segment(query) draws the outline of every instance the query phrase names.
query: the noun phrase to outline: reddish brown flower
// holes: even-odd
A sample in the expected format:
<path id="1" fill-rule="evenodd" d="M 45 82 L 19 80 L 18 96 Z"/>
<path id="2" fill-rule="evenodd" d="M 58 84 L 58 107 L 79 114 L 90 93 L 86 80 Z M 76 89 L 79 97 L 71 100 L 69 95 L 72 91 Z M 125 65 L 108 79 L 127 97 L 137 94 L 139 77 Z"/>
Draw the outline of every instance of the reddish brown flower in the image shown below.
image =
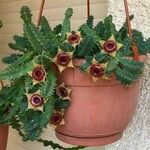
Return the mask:
<path id="1" fill-rule="evenodd" d="M 28 109 L 31 109 L 43 111 L 44 103 L 45 103 L 45 99 L 40 95 L 40 91 L 38 91 L 32 94 L 25 94 L 27 95 L 28 103 Z"/>
<path id="2" fill-rule="evenodd" d="M 69 52 L 65 52 L 59 49 L 57 54 L 56 55 L 53 59 L 52 61 L 57 65 L 58 65 L 58 67 L 60 71 L 61 72 L 68 67 L 69 67 L 73 68 L 72 57 L 73 53 Z"/>
<path id="3" fill-rule="evenodd" d="M 44 104 L 44 100 L 43 97 L 42 97 L 38 94 L 33 94 L 30 99 L 30 101 L 31 105 L 35 107 L 39 107 L 43 105 Z"/>
<path id="4" fill-rule="evenodd" d="M 40 81 L 44 79 L 45 75 L 45 70 L 40 66 L 41 67 L 36 67 L 32 72 L 32 76 L 35 80 Z"/>
<path id="5" fill-rule="evenodd" d="M 112 56 L 115 57 L 116 55 L 116 53 L 123 45 L 119 43 L 118 44 L 114 36 L 111 36 L 108 40 L 104 41 L 100 41 L 101 46 L 102 48 L 102 52 L 107 53 Z"/>
<path id="6" fill-rule="evenodd" d="M 81 37 L 80 32 L 71 32 L 73 33 L 69 33 L 67 37 L 69 43 L 75 47 L 76 45 L 80 43 L 81 39 Z"/>
<path id="7" fill-rule="evenodd" d="M 68 66 L 71 61 L 71 57 L 68 53 L 64 52 L 63 52 L 59 54 L 58 53 L 57 60 L 57 64 L 63 66 Z"/>
<path id="8" fill-rule="evenodd" d="M 56 90 L 56 94 L 62 99 L 66 99 L 70 100 L 70 95 L 72 91 L 70 88 L 66 87 L 64 83 L 63 83 L 57 87 Z"/>
<path id="9" fill-rule="evenodd" d="M 117 50 L 117 45 L 114 41 L 110 40 L 109 40 L 105 42 L 104 45 L 104 50 L 109 53 L 111 53 Z"/>
<path id="10" fill-rule="evenodd" d="M 95 64 L 91 66 L 90 71 L 91 75 L 95 77 L 102 77 L 104 74 L 104 69 L 101 65 L 97 64 Z"/>
<path id="11" fill-rule="evenodd" d="M 104 63 L 100 64 L 94 59 L 93 58 L 92 65 L 88 68 L 88 72 L 92 75 L 92 79 L 95 81 L 96 81 L 101 78 L 105 79 L 109 79 L 105 74 L 105 68 L 107 67 L 107 63 Z"/>
<path id="12" fill-rule="evenodd" d="M 35 68 L 30 72 L 28 74 L 32 77 L 33 81 L 33 84 L 35 84 L 45 81 L 46 76 L 46 72 L 43 66 L 39 64 L 37 64 Z"/>
<path id="13" fill-rule="evenodd" d="M 63 116 L 64 118 L 64 111 L 55 111 L 51 117 L 50 120 L 50 124 L 54 129 L 59 125 L 64 125 L 65 123 Z"/>
<path id="14" fill-rule="evenodd" d="M 63 116 L 59 113 L 57 112 L 53 114 L 51 118 L 51 123 L 54 125 L 58 125 L 62 122 L 63 118 Z"/>

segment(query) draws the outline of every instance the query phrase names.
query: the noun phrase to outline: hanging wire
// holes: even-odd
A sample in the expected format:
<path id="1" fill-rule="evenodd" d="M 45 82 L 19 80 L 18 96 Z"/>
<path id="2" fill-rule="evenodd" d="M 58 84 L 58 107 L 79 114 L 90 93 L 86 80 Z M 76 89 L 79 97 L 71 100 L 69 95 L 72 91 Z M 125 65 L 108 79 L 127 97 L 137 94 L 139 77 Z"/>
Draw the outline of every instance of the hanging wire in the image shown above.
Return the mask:
<path id="1" fill-rule="evenodd" d="M 129 36 L 132 41 L 133 39 L 133 38 L 131 26 L 130 18 L 128 6 L 127 0 L 124 0 L 125 10 L 126 16 L 128 27 Z"/>
<path id="2" fill-rule="evenodd" d="M 129 13 L 128 4 L 127 0 L 124 0 L 125 10 L 127 21 L 128 27 L 128 31 L 130 39 L 133 41 L 132 49 L 134 53 L 134 60 L 139 61 L 139 57 L 138 48 L 134 40 L 133 39 L 133 35 L 131 27 L 130 17 Z M 43 13 L 45 2 L 45 0 L 42 0 L 39 13 L 38 17 L 37 26 L 41 25 L 40 24 L 41 18 Z M 90 0 L 87 0 L 87 15 L 89 18 L 90 14 Z M 1 80 L 1 84 L 3 88 L 4 85 L 3 80 Z"/>
<path id="3" fill-rule="evenodd" d="M 45 0 L 42 0 L 39 13 L 38 17 L 37 26 L 39 27 L 41 19 L 43 13 L 45 2 Z"/>
<path id="4" fill-rule="evenodd" d="M 90 0 L 87 0 L 87 15 L 89 18 L 90 14 Z"/>
<path id="5" fill-rule="evenodd" d="M 134 59 L 135 61 L 139 61 L 139 51 L 138 53 L 139 50 L 133 38 L 133 34 L 132 31 L 130 18 L 128 5 L 128 1 L 126 0 L 124 0 L 125 9 L 126 17 L 127 21 L 128 29 L 129 36 L 132 42 L 132 50 L 134 55 Z"/>

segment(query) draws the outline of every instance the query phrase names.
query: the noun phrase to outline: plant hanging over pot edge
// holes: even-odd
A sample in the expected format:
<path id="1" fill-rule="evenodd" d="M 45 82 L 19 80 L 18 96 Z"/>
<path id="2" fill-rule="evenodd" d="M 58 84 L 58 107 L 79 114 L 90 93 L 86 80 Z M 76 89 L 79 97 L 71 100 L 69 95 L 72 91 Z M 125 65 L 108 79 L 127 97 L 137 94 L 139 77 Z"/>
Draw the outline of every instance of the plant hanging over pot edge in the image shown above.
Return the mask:
<path id="1" fill-rule="evenodd" d="M 32 22 L 32 14 L 28 7 L 24 6 L 21 10 L 21 17 L 24 22 L 23 28 L 25 33 L 21 36 L 14 36 L 14 43 L 9 43 L 9 46 L 14 50 L 20 51 L 20 54 L 13 54 L 3 59 L 3 63 L 8 64 L 8 68 L 0 73 L 0 79 L 9 80 L 10 84 L 3 87 L 0 93 L 1 98 L 3 98 L 0 105 L 6 105 L 6 101 L 10 106 L 8 114 L 1 115 L 0 124 L 9 124 L 18 131 L 25 141 L 29 140 L 33 141 L 34 140 L 43 141 L 47 145 L 51 145 L 54 149 L 58 147 L 61 149 L 63 148 L 50 142 L 39 139 L 44 128 L 50 123 L 52 127 L 56 128 L 58 125 L 62 125 L 66 122 L 63 118 L 65 110 L 70 104 L 70 95 L 73 91 L 63 83 L 60 83 L 53 69 L 52 64 L 57 65 L 60 72 L 60 74 L 67 68 L 75 68 L 73 61 L 74 58 L 85 58 L 85 63 L 81 63 L 80 70 L 91 75 L 94 82 L 96 82 L 102 78 L 105 80 L 111 80 L 111 76 L 115 74 L 116 78 L 127 87 L 140 78 L 143 72 L 144 64 L 143 62 L 137 62 L 130 58 L 134 55 L 131 49 L 132 40 L 129 39 L 126 22 L 119 31 L 117 31 L 112 21 L 112 16 L 106 17 L 103 22 L 101 20 L 95 27 L 93 24 L 94 17 L 90 16 L 85 24 L 81 25 L 78 31 L 71 31 L 70 21 L 73 11 L 71 8 L 67 9 L 63 23 L 58 25 L 53 29 L 51 29 L 48 22 L 44 16 L 42 19 L 38 29 Z M 150 51 L 149 40 L 145 40 L 141 33 L 137 30 L 133 30 L 134 39 L 138 46 L 140 55 L 145 55 Z"/>

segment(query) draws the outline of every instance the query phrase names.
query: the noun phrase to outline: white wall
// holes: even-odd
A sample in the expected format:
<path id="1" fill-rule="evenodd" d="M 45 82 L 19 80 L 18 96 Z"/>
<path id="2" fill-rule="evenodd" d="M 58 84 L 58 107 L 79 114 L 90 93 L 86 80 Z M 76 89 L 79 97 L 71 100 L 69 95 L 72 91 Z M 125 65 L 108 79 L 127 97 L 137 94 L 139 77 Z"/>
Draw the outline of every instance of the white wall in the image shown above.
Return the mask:
<path id="1" fill-rule="evenodd" d="M 21 21 L 19 12 L 22 5 L 27 5 L 32 9 L 33 13 L 33 17 L 35 22 L 37 21 L 38 9 L 39 11 L 41 0 L 0 0 L 0 19 L 3 21 L 4 25 L 1 31 L 0 32 L 0 59 L 5 56 L 12 52 L 11 51 L 8 46 L 7 43 L 11 41 L 12 41 L 12 36 L 15 34 L 20 34 L 22 31 L 22 23 Z M 86 20 L 86 0 L 46 0 L 45 10 L 44 11 L 44 15 L 47 17 L 51 24 L 53 26 L 57 24 L 61 21 L 64 15 L 64 12 L 66 8 L 71 7 L 74 9 L 74 14 L 72 22 L 72 26 L 75 30 L 80 24 Z M 8 146 L 7 150 L 35 150 L 33 149 L 42 150 L 51 150 L 51 148 L 50 147 L 44 148 L 43 145 L 35 142 L 33 143 L 27 142 L 29 143 L 23 143 L 18 135 L 15 131 L 11 129 L 10 132 Z M 105 0 L 91 0 L 91 11 L 92 13 L 95 17 L 96 22 L 100 19 L 105 17 L 107 13 L 107 1 Z M 49 129 L 48 129 L 44 135 L 45 138 L 52 139 L 57 142 L 59 141 L 55 138 L 54 132 Z M 96 149 L 99 150 L 102 148 L 99 147 L 95 148 L 87 148 L 92 150 Z M 3 67 L 5 66 L 0 63 L 0 69 L 5 68 Z M 68 146 L 62 143 L 61 143 L 62 145 L 66 146 Z"/>
<path id="2" fill-rule="evenodd" d="M 109 150 L 150 150 L 150 56 L 149 58 L 145 68 L 145 73 L 143 77 L 142 82 L 141 90 L 139 98 L 139 102 L 136 113 L 132 122 L 129 127 L 124 134 L 123 138 L 118 142 L 107 147 L 106 149 Z M 133 27 L 143 32 L 145 37 L 150 37 L 150 0 L 128 0 L 130 8 L 131 14 L 135 14 L 135 18 L 132 24 Z M 123 7 L 123 0 L 108 0 L 109 4 L 108 13 L 113 15 L 114 17 L 114 22 L 120 27 L 125 18 L 125 16 Z"/>

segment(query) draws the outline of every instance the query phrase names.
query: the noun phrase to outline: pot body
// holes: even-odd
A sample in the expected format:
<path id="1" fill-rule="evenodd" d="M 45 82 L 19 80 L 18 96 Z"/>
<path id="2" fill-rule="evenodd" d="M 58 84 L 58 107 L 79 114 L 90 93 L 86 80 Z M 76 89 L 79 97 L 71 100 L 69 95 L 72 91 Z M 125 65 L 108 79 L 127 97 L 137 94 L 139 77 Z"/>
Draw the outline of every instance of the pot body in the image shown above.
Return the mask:
<path id="1" fill-rule="evenodd" d="M 66 68 L 61 75 L 61 80 L 68 86 L 73 90 L 71 94 L 71 105 L 68 109 L 65 114 L 65 120 L 66 124 L 62 126 L 58 126 L 56 130 L 56 136 L 62 141 L 71 144 L 75 145 L 88 146 L 93 146 L 104 145 L 112 143 L 120 139 L 124 130 L 126 129 L 134 113 L 136 108 L 139 90 L 139 80 L 133 85 L 129 88 L 127 88 L 120 84 L 113 76 L 111 80 L 105 80 L 101 79 L 96 82 L 92 80 L 92 76 L 87 73 L 81 73 L 79 68 Z M 75 60 L 74 64 L 78 67 L 83 60 Z"/>
<path id="2" fill-rule="evenodd" d="M 8 133 L 9 127 L 4 125 L 5 126 L 0 126 L 0 150 L 6 150 L 8 137 Z"/>

